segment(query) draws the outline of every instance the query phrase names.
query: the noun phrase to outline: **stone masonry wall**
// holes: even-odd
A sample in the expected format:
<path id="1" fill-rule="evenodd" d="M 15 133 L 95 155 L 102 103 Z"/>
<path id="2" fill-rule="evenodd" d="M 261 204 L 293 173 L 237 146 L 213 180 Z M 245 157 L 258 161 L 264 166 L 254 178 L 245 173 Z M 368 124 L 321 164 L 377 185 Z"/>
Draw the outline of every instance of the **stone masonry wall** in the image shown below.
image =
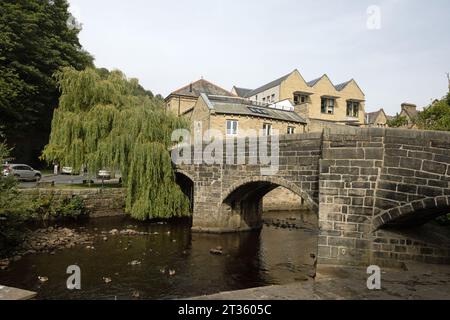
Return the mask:
<path id="1" fill-rule="evenodd" d="M 193 229 L 199 231 L 238 231 L 247 230 L 243 215 L 250 210 L 257 212 L 261 207 L 259 202 L 262 196 L 276 187 L 282 186 L 301 196 L 319 216 L 319 236 L 318 251 L 319 263 L 366 265 L 374 262 L 411 260 L 443 262 L 448 260 L 449 240 L 442 240 L 441 245 L 429 241 L 428 237 L 417 239 L 392 228 L 387 231 L 385 227 L 418 225 L 450 211 L 450 133 L 442 132 L 381 128 L 360 128 L 345 126 L 336 127 L 324 129 L 322 133 L 311 133 L 280 136 L 279 148 L 279 170 L 273 175 L 261 175 L 261 165 L 197 164 L 177 166 L 176 170 L 186 174 L 194 183 L 194 200 Z M 246 220 L 253 222 L 256 215 Z"/>
<path id="2" fill-rule="evenodd" d="M 383 137 L 382 132 L 367 131 L 361 131 L 348 127 L 343 127 L 341 131 L 335 130 L 331 133 L 328 129 L 324 133 L 322 160 L 320 160 L 320 171 L 319 226 L 319 258 L 322 263 L 333 263 L 352 264 L 356 261 L 366 262 L 370 261 L 371 238 L 370 233 L 372 228 L 373 206 L 377 180 L 382 166 L 383 152 Z"/>
<path id="3" fill-rule="evenodd" d="M 84 202 L 90 217 L 100 217 L 122 215 L 124 214 L 125 196 L 125 189 L 111 188 L 102 189 L 98 188 L 86 189 L 64 189 L 50 188 L 46 189 L 40 188 L 34 188 L 32 189 L 21 189 L 20 192 L 30 197 L 44 197 L 53 196 L 54 201 L 61 201 L 64 199 L 79 196 Z"/>
<path id="4" fill-rule="evenodd" d="M 273 175 L 262 175 L 260 165 L 237 164 L 227 164 L 227 151 L 224 155 L 223 164 L 204 165 L 200 164 L 184 164 L 177 167 L 178 172 L 185 174 L 194 181 L 194 203 L 193 230 L 214 231 L 238 230 L 242 220 L 238 215 L 226 214 L 222 211 L 225 198 L 242 185 L 260 182 L 284 187 L 303 197 L 309 206 L 317 210 L 318 188 L 318 162 L 321 152 L 321 133 L 311 133 L 309 134 L 297 134 L 280 136 L 279 147 L 279 170 Z M 255 157 L 258 151 L 248 149 L 248 143 L 245 152 L 246 157 Z M 235 150 L 234 163 L 237 163 Z"/>
<path id="5" fill-rule="evenodd" d="M 288 211 L 299 210 L 305 208 L 302 202 L 302 198 L 293 192 L 283 187 L 279 187 L 266 194 L 263 199 L 263 207 L 264 211 Z"/>

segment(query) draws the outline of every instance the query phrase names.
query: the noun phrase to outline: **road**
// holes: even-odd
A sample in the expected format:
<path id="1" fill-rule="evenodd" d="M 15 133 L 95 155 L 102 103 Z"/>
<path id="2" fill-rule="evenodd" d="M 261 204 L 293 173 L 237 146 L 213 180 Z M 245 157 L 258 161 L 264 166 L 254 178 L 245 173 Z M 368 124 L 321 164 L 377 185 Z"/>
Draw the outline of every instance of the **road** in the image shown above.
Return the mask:
<path id="1" fill-rule="evenodd" d="M 42 177 L 41 182 L 49 182 L 54 181 L 55 185 L 60 185 L 65 184 L 63 185 L 74 184 L 82 184 L 86 177 L 79 175 L 66 175 L 58 174 L 60 175 L 48 174 L 44 174 Z M 33 188 L 37 186 L 37 182 L 26 182 L 22 181 L 19 185 L 20 188 Z M 105 181 L 105 183 L 111 183 L 118 182 L 118 179 L 113 179 Z M 95 178 L 93 179 L 94 183 L 102 183 L 100 182 L 102 181 Z"/>

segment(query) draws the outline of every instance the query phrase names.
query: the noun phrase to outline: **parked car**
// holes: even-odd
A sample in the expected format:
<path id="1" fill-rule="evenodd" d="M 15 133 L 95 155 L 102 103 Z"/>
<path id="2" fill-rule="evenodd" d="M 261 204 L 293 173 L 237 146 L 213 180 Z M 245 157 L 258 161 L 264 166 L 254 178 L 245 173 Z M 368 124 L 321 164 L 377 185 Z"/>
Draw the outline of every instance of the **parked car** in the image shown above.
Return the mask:
<path id="1" fill-rule="evenodd" d="M 33 181 L 38 181 L 41 179 L 42 175 L 40 171 L 35 170 L 31 167 L 27 165 L 23 164 L 6 164 L 2 166 L 2 175 L 5 176 L 13 176 L 20 180 Z"/>
<path id="2" fill-rule="evenodd" d="M 61 168 L 61 174 L 66 174 L 70 175 L 74 174 L 74 171 L 72 167 L 65 166 Z"/>
<path id="3" fill-rule="evenodd" d="M 97 174 L 97 179 L 104 180 L 110 180 L 111 178 L 111 171 L 107 170 L 99 170 Z"/>

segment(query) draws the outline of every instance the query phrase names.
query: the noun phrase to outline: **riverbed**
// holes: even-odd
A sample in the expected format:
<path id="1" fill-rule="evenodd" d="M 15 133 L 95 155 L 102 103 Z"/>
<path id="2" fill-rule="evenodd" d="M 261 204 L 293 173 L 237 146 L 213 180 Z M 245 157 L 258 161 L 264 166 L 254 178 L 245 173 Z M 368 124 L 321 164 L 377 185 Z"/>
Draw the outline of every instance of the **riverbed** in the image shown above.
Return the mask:
<path id="1" fill-rule="evenodd" d="M 6 270 L 0 271 L 0 284 L 29 290 L 37 292 L 37 299 L 169 299 L 190 297 L 213 293 L 271 285 L 308 281 L 314 272 L 314 257 L 317 249 L 317 231 L 313 213 L 302 211 L 294 212 L 272 212 L 263 214 L 264 226 L 261 230 L 243 233 L 215 234 L 191 233 L 189 219 L 180 220 L 139 223 L 125 216 L 91 219 L 83 222 L 59 224 L 58 227 L 65 227 L 89 236 L 93 241 L 89 245 L 80 244 L 52 252 L 25 255 L 20 260 L 12 262 Z M 81 290 L 68 290 L 66 284 L 69 275 L 65 272 L 69 265 L 78 265 L 81 270 Z M 124 230 L 135 230 L 135 234 L 120 233 Z"/>

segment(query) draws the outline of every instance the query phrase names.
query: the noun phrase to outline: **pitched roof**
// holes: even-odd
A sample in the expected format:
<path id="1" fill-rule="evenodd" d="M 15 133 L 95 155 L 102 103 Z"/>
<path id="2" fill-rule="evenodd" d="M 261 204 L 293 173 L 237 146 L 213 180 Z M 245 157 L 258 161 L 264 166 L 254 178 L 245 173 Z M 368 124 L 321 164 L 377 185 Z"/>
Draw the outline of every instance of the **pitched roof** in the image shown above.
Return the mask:
<path id="1" fill-rule="evenodd" d="M 385 113 L 383 109 L 384 108 L 382 108 L 377 111 L 373 112 L 365 113 L 367 124 L 374 124 L 376 119 L 381 112 L 385 114 L 386 118 L 388 118 Z"/>
<path id="2" fill-rule="evenodd" d="M 291 72 L 281 77 L 262 86 L 249 92 L 244 96 L 247 97 L 247 98 L 255 95 L 259 93 L 274 87 L 279 85 L 293 73 Z"/>
<path id="3" fill-rule="evenodd" d="M 418 113 L 416 105 L 407 103 L 403 103 L 401 106 L 401 110 L 404 111 L 409 118 L 412 119 L 416 117 Z"/>
<path id="4" fill-rule="evenodd" d="M 277 120 L 297 123 L 306 124 L 306 121 L 299 115 L 293 111 L 284 110 L 267 107 L 249 100 L 237 97 L 221 96 L 217 96 L 202 94 L 201 96 L 207 105 L 209 109 L 214 110 L 215 113 L 219 114 L 242 115 L 255 117 L 272 119 Z"/>
<path id="5" fill-rule="evenodd" d="M 322 79 L 323 76 L 322 76 L 318 78 L 310 81 L 308 83 L 307 81 L 307 85 L 310 87 L 313 87 L 318 81 Z"/>
<path id="6" fill-rule="evenodd" d="M 239 97 L 244 97 L 249 93 L 254 90 L 252 89 L 242 88 L 235 86 L 233 87 L 236 93 Z"/>
<path id="7" fill-rule="evenodd" d="M 353 79 L 352 79 L 350 80 L 349 80 L 345 82 L 335 85 L 334 86 L 337 91 L 340 91 L 344 89 Z"/>
<path id="8" fill-rule="evenodd" d="M 187 96 L 196 98 L 202 93 L 217 95 L 232 96 L 234 95 L 232 93 L 204 79 L 200 79 L 177 90 L 169 94 L 167 98 L 172 95 L 176 95 Z"/>

